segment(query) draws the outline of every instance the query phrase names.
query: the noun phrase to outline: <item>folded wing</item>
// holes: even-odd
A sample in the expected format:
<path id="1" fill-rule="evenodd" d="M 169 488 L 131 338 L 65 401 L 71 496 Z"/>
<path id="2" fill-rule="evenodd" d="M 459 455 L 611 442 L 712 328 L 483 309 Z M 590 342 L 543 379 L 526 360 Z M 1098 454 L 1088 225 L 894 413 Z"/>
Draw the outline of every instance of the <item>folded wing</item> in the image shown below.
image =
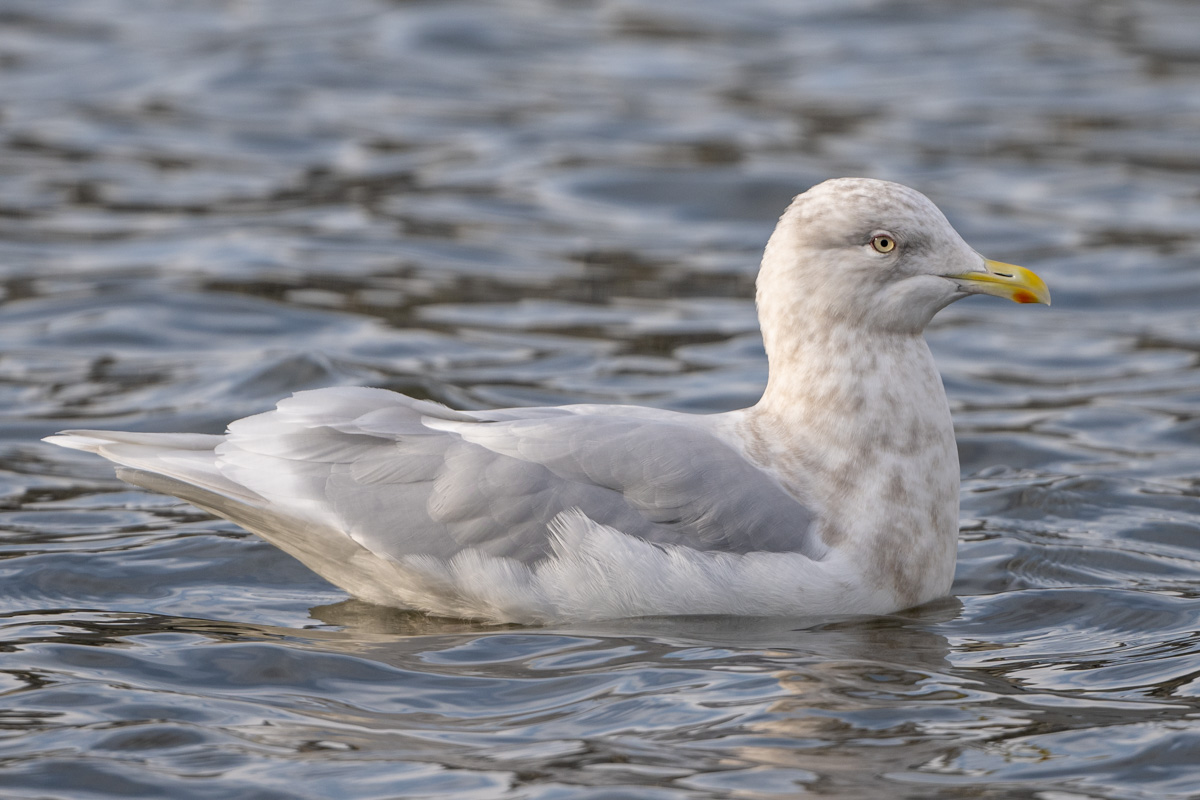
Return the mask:
<path id="1" fill-rule="evenodd" d="M 449 559 L 465 549 L 531 564 L 550 553 L 549 523 L 562 512 L 577 508 L 594 521 L 652 543 L 734 553 L 759 551 L 796 552 L 818 559 L 824 551 L 812 530 L 813 515 L 763 471 L 726 444 L 698 416 L 622 406 L 574 406 L 467 413 L 377 389 L 337 388 L 298 393 L 273 410 L 232 423 L 226 436 L 69 431 L 52 441 L 98 453 L 125 467 L 122 477 L 141 486 L 175 494 L 246 527 L 309 562 L 371 553 L 392 560 L 421 555 Z"/>

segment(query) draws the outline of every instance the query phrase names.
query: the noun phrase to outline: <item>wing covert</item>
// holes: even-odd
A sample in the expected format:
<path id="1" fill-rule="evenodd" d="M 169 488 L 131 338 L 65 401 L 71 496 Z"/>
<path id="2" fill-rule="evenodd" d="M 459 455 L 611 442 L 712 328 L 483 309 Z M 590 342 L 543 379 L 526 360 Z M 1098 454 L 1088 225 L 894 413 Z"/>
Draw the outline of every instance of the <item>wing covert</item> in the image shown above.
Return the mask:
<path id="1" fill-rule="evenodd" d="M 549 523 L 559 513 L 576 507 L 594 521 L 651 542 L 738 553 L 756 551 L 799 552 L 818 559 L 824 551 L 812 530 L 813 515 L 765 473 L 707 429 L 699 416 L 616 406 L 585 406 L 464 413 L 382 390 L 340 388 L 299 393 L 270 412 L 236 422 L 217 454 L 221 473 L 283 508 L 300 509 L 316 520 L 339 529 L 373 552 L 398 558 L 421 554 L 447 558 L 468 547 L 530 563 L 549 553 Z"/>

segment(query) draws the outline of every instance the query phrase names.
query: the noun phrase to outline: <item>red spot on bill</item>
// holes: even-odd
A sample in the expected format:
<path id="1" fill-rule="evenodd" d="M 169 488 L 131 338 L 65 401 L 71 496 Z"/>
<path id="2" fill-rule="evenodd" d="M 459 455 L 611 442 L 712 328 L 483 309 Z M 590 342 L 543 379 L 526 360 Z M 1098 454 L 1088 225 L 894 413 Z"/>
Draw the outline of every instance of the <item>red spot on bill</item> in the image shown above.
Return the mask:
<path id="1" fill-rule="evenodd" d="M 1035 295 L 1027 291 L 1019 290 L 1013 295 L 1013 299 L 1018 303 L 1022 303 L 1026 304 L 1039 302 Z"/>

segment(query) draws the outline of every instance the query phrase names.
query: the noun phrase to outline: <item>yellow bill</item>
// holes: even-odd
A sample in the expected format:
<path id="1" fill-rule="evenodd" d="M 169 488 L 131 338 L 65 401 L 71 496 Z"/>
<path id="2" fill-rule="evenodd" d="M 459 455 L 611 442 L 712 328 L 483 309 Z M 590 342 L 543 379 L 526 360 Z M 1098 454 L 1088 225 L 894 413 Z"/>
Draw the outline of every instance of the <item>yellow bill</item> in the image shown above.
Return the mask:
<path id="1" fill-rule="evenodd" d="M 1042 303 L 1049 306 L 1051 302 L 1050 293 L 1044 281 L 1032 271 L 1019 266 L 985 259 L 985 270 L 969 272 L 947 276 L 958 283 L 959 287 L 965 292 L 992 295 L 1009 299 L 1019 303 Z"/>

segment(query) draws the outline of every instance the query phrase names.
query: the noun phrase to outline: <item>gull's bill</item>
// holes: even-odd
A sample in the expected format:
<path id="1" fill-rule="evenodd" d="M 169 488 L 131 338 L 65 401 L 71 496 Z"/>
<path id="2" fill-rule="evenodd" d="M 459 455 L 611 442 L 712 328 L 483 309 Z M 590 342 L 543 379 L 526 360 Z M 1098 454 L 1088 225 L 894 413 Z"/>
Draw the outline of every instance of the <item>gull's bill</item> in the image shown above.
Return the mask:
<path id="1" fill-rule="evenodd" d="M 1019 303 L 1041 303 L 1049 306 L 1051 302 L 1050 293 L 1044 281 L 1035 272 L 1019 266 L 991 260 L 985 260 L 982 270 L 946 276 L 958 284 L 961 290 L 968 293 L 991 295 L 1009 299 Z"/>

